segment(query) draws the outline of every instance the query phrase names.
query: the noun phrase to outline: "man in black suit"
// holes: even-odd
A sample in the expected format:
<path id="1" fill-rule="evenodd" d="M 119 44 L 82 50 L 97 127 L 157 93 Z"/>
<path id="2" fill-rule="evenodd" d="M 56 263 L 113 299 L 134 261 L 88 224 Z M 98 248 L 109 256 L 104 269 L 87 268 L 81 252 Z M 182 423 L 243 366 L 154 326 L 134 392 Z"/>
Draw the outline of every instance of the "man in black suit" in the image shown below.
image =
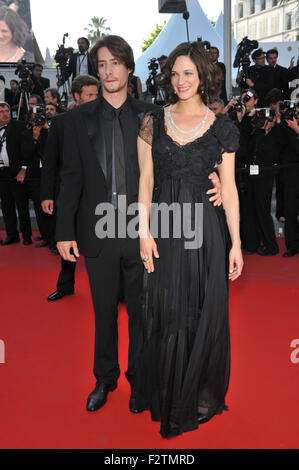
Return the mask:
<path id="1" fill-rule="evenodd" d="M 248 77 L 246 80 L 247 85 L 255 90 L 257 94 L 258 98 L 258 107 L 266 107 L 266 100 L 265 98 L 267 94 L 273 87 L 273 75 L 269 66 L 265 65 L 265 52 L 261 49 L 257 49 L 251 55 L 254 65 L 249 67 L 248 72 Z"/>
<path id="2" fill-rule="evenodd" d="M 288 100 L 289 98 L 288 74 L 288 69 L 277 64 L 278 53 L 277 49 L 271 49 L 266 52 L 266 59 L 269 65 L 272 76 L 272 87 L 280 90 L 282 94 L 282 100 Z"/>
<path id="3" fill-rule="evenodd" d="M 50 88 L 50 80 L 44 77 L 42 77 L 43 67 L 41 64 L 34 64 L 32 71 L 31 80 L 32 78 L 33 86 L 31 92 L 31 94 L 35 94 L 40 96 L 42 99 L 44 95 L 44 90 Z"/>
<path id="4" fill-rule="evenodd" d="M 82 37 L 77 40 L 78 48 L 78 52 L 72 55 L 68 66 L 66 78 L 69 79 L 72 75 L 72 81 L 79 75 L 86 75 L 86 74 L 97 77 L 89 52 L 88 52 L 90 44 L 87 38 Z"/>
<path id="5" fill-rule="evenodd" d="M 210 49 L 210 57 L 215 66 L 220 68 L 221 73 L 222 77 L 221 84 L 221 93 L 219 97 L 224 101 L 224 104 L 228 103 L 227 102 L 226 81 L 226 69 L 225 64 L 218 61 L 219 55 L 219 50 L 217 47 L 213 46 Z"/>
<path id="6" fill-rule="evenodd" d="M 97 66 L 103 94 L 98 100 L 85 104 L 69 112 L 65 117 L 65 124 L 63 166 L 60 174 L 61 182 L 57 205 L 57 225 L 56 234 L 58 251 L 65 260 L 76 262 L 81 252 L 85 257 L 85 263 L 87 268 L 95 313 L 95 339 L 94 372 L 97 381 L 96 386 L 88 398 L 87 411 L 95 411 L 106 403 L 108 393 L 116 388 L 119 375 L 117 317 L 121 273 L 124 279 L 124 291 L 129 320 L 129 335 L 130 339 L 128 365 L 126 376 L 131 386 L 130 411 L 136 413 L 142 410 L 135 409 L 134 378 L 137 346 L 140 335 L 140 320 L 143 268 L 139 250 L 139 241 L 128 236 L 101 239 L 96 236 L 96 226 L 99 220 L 96 209 L 102 203 L 113 207 L 118 230 L 128 229 L 118 222 L 118 217 L 124 217 L 127 224 L 131 218 L 123 207 L 119 206 L 119 196 L 125 196 L 128 205 L 138 200 L 139 171 L 137 153 L 137 139 L 141 122 L 145 113 L 156 106 L 137 100 L 127 94 L 128 81 L 130 74 L 134 72 L 134 59 L 132 49 L 124 39 L 113 35 L 105 37 L 94 46 L 93 53 L 94 62 Z"/>
<path id="7" fill-rule="evenodd" d="M 64 121 L 66 114 L 61 114 L 52 120 L 46 148 L 44 161 L 41 174 L 41 198 L 43 210 L 48 216 L 53 218 L 53 224 L 55 227 L 55 202 L 59 188 L 59 171 L 62 165 L 63 143 Z M 94 77 L 87 75 L 80 75 L 73 81 L 71 91 L 77 106 L 95 100 L 98 95 L 99 81 Z M 54 301 L 62 299 L 66 295 L 74 294 L 75 274 L 76 263 L 70 262 L 61 258 L 61 269 L 57 283 L 57 290 L 48 296 L 48 301 Z"/>
<path id="8" fill-rule="evenodd" d="M 26 164 L 21 153 L 21 137 L 22 133 L 26 128 L 25 123 L 18 121 L 12 121 L 9 104 L 2 102 L 0 104 L 0 147 L 1 151 L 0 156 L 0 193 L 2 210 L 7 237 L 2 243 L 2 245 L 9 245 L 20 241 L 17 225 L 16 207 L 17 207 L 21 232 L 23 236 L 23 244 L 27 245 L 31 243 L 31 234 L 32 236 L 30 217 L 26 198 L 25 189 L 23 185 L 26 173 Z"/>
<path id="9" fill-rule="evenodd" d="M 23 185 L 24 185 L 27 199 L 27 203 L 29 206 L 29 199 L 33 200 L 34 209 L 38 226 L 41 236 L 42 242 L 36 245 L 37 249 L 49 245 L 50 241 L 50 232 L 49 234 L 50 225 L 47 217 L 42 210 L 40 202 L 40 188 L 41 168 L 43 163 L 46 143 L 47 142 L 49 127 L 49 122 L 47 121 L 42 125 L 35 122 L 36 115 L 34 112 L 34 108 L 29 110 L 27 118 L 28 122 L 28 129 L 25 130 L 22 135 L 22 144 L 21 148 L 22 154 L 27 163 L 26 175 Z"/>

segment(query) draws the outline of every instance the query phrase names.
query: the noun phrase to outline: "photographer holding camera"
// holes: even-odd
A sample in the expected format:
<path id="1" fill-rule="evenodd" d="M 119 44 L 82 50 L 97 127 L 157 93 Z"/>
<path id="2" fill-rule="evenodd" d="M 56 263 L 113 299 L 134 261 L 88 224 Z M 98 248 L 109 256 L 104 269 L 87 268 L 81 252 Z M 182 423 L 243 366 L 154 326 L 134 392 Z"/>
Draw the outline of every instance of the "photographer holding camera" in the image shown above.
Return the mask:
<path id="1" fill-rule="evenodd" d="M 247 85 L 255 90 L 257 94 L 258 98 L 258 106 L 261 107 L 266 106 L 266 102 L 265 98 L 267 93 L 273 88 L 273 84 L 274 78 L 272 73 L 270 67 L 265 65 L 265 54 L 262 49 L 258 49 L 251 54 L 254 65 L 249 67 L 248 72 L 248 77 L 246 80 Z"/>
<path id="2" fill-rule="evenodd" d="M 40 186 L 41 170 L 44 158 L 44 153 L 50 125 L 51 115 L 47 113 L 46 109 L 42 106 L 37 106 L 29 110 L 27 118 L 28 128 L 23 132 L 21 148 L 23 157 L 27 162 L 26 176 L 24 182 L 27 198 L 27 205 L 30 198 L 33 201 L 34 209 L 39 230 L 43 241 L 35 246 L 38 248 L 49 245 L 51 241 L 51 235 L 50 218 L 42 211 L 40 197 Z"/>
<path id="3" fill-rule="evenodd" d="M 271 214 L 271 205 L 274 176 L 284 142 L 280 121 L 280 114 L 269 108 L 253 108 L 248 115 L 251 121 L 251 135 L 249 148 L 245 159 L 246 172 L 244 175 L 244 185 L 242 197 L 242 240 L 243 246 L 248 254 L 257 253 L 262 256 L 276 255 L 279 251 L 276 239 L 273 221 Z M 242 147 L 246 145 L 246 141 L 244 141 Z"/>
<path id="4" fill-rule="evenodd" d="M 243 91 L 242 95 L 231 99 L 225 108 L 227 115 L 234 121 L 238 128 L 240 133 L 239 148 L 236 153 L 235 161 L 236 177 L 236 184 L 239 196 L 240 212 L 240 232 L 242 242 L 244 246 L 245 231 L 243 222 L 244 222 L 246 215 L 246 189 L 247 179 L 246 170 L 248 161 L 250 161 L 254 146 L 254 131 L 251 120 L 258 100 L 255 90 L 248 89 Z"/>
<path id="5" fill-rule="evenodd" d="M 165 66 L 167 60 L 167 56 L 163 55 L 158 58 L 158 61 L 155 57 L 151 59 L 148 64 L 148 69 L 150 70 L 150 74 L 146 82 L 147 92 L 152 95 L 153 99 L 153 103 L 161 106 L 165 106 L 165 94 L 163 88 L 164 74 L 163 70 Z M 160 73 L 157 72 L 160 66 Z"/>
<path id="6" fill-rule="evenodd" d="M 78 53 L 72 53 L 72 48 L 65 49 L 63 44 L 58 50 L 55 57 L 56 61 L 63 67 L 66 67 L 63 75 L 57 84 L 60 88 L 71 76 L 73 81 L 77 75 L 85 75 L 87 74 L 92 76 L 97 77 L 96 73 L 94 71 L 93 65 L 90 57 L 89 50 L 90 44 L 88 39 L 84 37 L 80 37 L 77 42 L 78 48 Z"/>
<path id="7" fill-rule="evenodd" d="M 33 85 L 31 91 L 32 94 L 39 95 L 42 99 L 44 94 L 44 90 L 50 88 L 50 82 L 48 78 L 42 77 L 43 67 L 41 64 L 35 64 L 33 65 L 31 75 L 31 79 L 33 83 Z"/>

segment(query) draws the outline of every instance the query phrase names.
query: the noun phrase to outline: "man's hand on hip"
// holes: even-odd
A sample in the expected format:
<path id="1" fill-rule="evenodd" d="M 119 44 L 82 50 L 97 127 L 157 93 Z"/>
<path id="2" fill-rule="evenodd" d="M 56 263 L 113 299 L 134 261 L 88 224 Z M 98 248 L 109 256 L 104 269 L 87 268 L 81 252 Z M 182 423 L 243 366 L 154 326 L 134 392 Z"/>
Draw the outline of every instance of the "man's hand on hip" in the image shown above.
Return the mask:
<path id="1" fill-rule="evenodd" d="M 62 242 L 57 242 L 57 248 L 61 256 L 64 260 L 72 262 L 76 262 L 80 255 L 78 249 L 77 242 L 75 241 L 60 241 Z"/>

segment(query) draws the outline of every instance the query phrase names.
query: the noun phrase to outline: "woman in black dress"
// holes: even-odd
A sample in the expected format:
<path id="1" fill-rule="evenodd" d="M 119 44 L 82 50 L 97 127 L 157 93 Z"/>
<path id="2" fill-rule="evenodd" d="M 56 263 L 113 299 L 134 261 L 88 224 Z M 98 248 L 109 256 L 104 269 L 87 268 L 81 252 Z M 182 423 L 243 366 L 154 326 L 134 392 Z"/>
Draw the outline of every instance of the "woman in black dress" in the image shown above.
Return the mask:
<path id="1" fill-rule="evenodd" d="M 153 420 L 161 421 L 161 437 L 170 437 L 195 428 L 226 409 L 225 398 L 229 382 L 230 364 L 230 349 L 228 303 L 229 280 L 235 280 L 241 273 L 243 265 L 239 231 L 239 208 L 234 176 L 234 153 L 238 147 L 238 130 L 230 119 L 222 114 L 215 115 L 207 108 L 208 95 L 215 94 L 215 70 L 203 47 L 196 42 L 180 44 L 169 56 L 166 67 L 167 95 L 169 106 L 147 114 L 143 121 L 138 142 L 140 174 L 139 201 L 144 211 L 140 218 L 140 254 L 145 266 L 144 293 L 142 317 L 143 325 L 138 366 L 136 372 L 136 403 L 139 410 L 149 409 Z M 204 222 L 197 226 L 198 239 L 202 239 L 201 243 L 187 247 L 190 236 L 184 232 L 184 224 L 174 215 L 170 219 L 169 236 L 161 233 L 161 223 L 156 235 L 152 237 L 149 216 L 151 203 L 178 204 L 182 215 L 186 207 L 192 207 L 188 217 L 194 225 L 196 221 L 196 208 L 201 207 Z M 221 182 L 223 206 L 216 207 L 209 201 L 206 191 L 212 187 L 208 177 L 217 162 Z M 182 229 L 183 235 L 178 236 L 178 228 Z M 165 223 L 163 216 L 159 220 Z"/>

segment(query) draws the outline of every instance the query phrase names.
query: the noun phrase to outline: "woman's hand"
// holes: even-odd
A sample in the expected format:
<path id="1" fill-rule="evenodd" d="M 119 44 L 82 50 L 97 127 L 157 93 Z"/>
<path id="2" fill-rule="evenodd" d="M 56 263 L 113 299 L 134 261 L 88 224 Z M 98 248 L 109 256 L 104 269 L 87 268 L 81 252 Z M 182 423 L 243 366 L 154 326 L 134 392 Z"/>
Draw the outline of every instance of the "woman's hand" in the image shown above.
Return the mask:
<path id="1" fill-rule="evenodd" d="M 154 272 L 154 269 L 153 254 L 155 258 L 159 258 L 159 256 L 156 243 L 151 235 L 150 234 L 145 237 L 141 238 L 140 239 L 140 254 L 141 258 L 146 270 L 148 271 L 148 273 Z"/>
<path id="2" fill-rule="evenodd" d="M 233 281 L 236 279 L 241 275 L 244 263 L 243 260 L 241 249 L 240 247 L 232 247 L 229 254 L 229 279 Z"/>

